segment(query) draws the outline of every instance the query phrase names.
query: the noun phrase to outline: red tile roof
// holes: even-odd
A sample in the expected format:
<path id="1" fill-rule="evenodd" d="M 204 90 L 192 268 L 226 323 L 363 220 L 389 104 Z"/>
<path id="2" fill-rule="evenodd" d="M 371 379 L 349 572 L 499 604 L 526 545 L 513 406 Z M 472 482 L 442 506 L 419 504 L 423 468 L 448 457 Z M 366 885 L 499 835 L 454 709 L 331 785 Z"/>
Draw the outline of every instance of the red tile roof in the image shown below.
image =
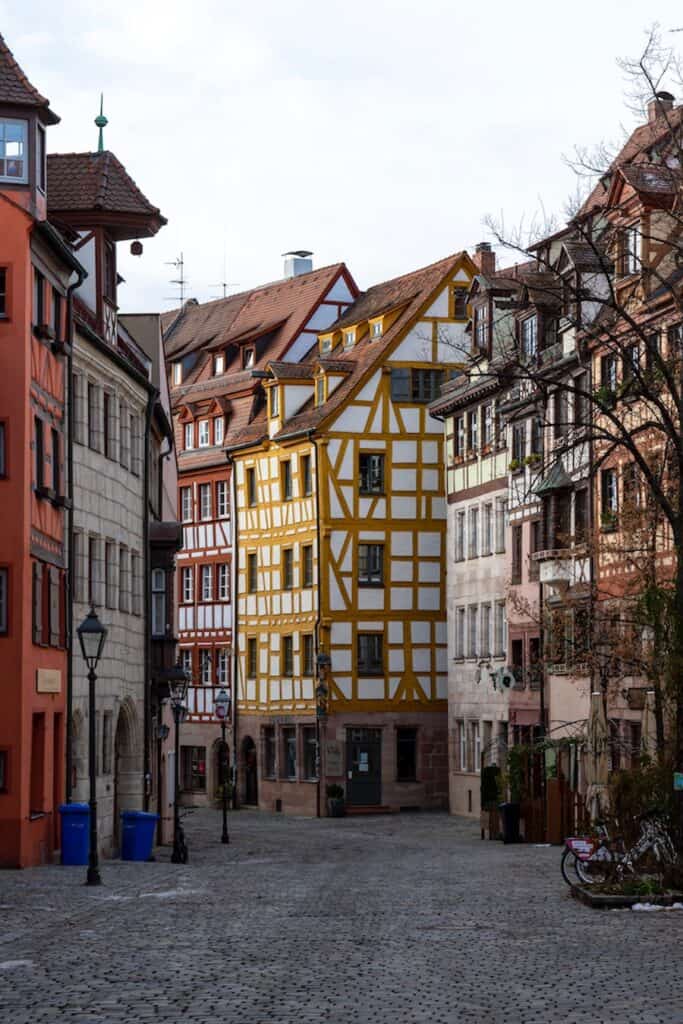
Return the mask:
<path id="1" fill-rule="evenodd" d="M 0 36 L 0 103 L 30 107 L 39 109 L 43 121 L 47 124 L 57 124 L 60 119 L 56 113 L 49 109 L 49 101 L 32 85 L 7 46 L 1 34 Z"/>
<path id="2" fill-rule="evenodd" d="M 167 221 L 143 194 L 115 155 L 109 151 L 90 153 L 49 154 L 47 160 L 48 212 L 50 217 L 58 219 L 65 216 L 72 221 L 74 214 L 89 214 L 93 212 L 112 214 L 125 220 L 129 218 L 149 222 L 149 230 L 139 232 L 146 235 L 155 234 Z"/>

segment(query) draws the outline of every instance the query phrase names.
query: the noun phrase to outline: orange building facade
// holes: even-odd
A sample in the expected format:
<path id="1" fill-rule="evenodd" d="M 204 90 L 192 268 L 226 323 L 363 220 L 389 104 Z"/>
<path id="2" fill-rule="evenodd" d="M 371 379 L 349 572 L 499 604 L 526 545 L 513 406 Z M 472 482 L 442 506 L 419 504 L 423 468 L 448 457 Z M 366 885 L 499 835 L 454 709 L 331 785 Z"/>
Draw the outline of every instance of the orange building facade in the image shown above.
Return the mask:
<path id="1" fill-rule="evenodd" d="M 64 798 L 66 683 L 66 435 L 65 378 L 67 364 L 70 282 L 81 279 L 83 271 L 60 236 L 46 220 L 46 129 L 58 121 L 47 100 L 30 84 L 0 37 L 0 499 L 3 511 L 3 529 L 0 535 L 0 657 L 4 672 L 0 695 L 0 866 L 30 866 L 48 861 L 59 844 L 58 806 Z"/>

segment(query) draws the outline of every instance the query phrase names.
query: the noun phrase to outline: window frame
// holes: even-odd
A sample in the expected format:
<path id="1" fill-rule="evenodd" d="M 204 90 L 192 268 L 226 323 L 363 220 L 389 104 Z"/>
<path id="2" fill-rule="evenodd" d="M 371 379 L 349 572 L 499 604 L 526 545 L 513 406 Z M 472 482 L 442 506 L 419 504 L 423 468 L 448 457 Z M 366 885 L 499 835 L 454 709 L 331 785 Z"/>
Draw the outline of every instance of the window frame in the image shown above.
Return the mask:
<path id="1" fill-rule="evenodd" d="M 362 451 L 359 454 L 359 494 L 365 496 L 385 495 L 385 466 L 386 452 Z M 377 460 L 377 469 L 372 471 L 373 460 Z"/>
<path id="2" fill-rule="evenodd" d="M 151 574 L 151 630 L 152 638 L 162 638 L 166 636 L 167 579 L 165 570 L 157 567 L 152 569 Z"/>
<path id="3" fill-rule="evenodd" d="M 211 446 L 210 427 L 209 418 L 203 418 L 198 421 L 198 448 L 205 448 Z"/>
<path id="4" fill-rule="evenodd" d="M 216 481 L 215 489 L 216 515 L 217 519 L 225 519 L 229 518 L 229 498 L 227 481 L 221 480 Z"/>
<path id="5" fill-rule="evenodd" d="M 29 134 L 29 123 L 28 119 L 9 117 L 0 117 L 0 127 L 7 125 L 16 125 L 21 126 L 23 138 L 20 141 L 22 148 L 21 156 L 7 158 L 4 147 L 6 143 L 5 137 L 0 143 L 3 147 L 0 161 L 7 163 L 9 158 L 9 160 L 21 160 L 23 164 L 23 172 L 21 176 L 15 175 L 9 175 L 5 173 L 0 173 L 0 182 L 7 184 L 28 184 L 29 180 L 29 163 L 30 159 Z"/>
<path id="6" fill-rule="evenodd" d="M 358 676 L 366 676 L 383 677 L 385 673 L 384 633 L 376 631 L 359 631 L 356 635 L 356 671 Z"/>
<path id="7" fill-rule="evenodd" d="M 181 523 L 189 523 L 193 522 L 193 490 L 192 485 L 180 486 Z"/>
<path id="8" fill-rule="evenodd" d="M 383 587 L 385 583 L 385 543 L 359 541 L 358 545 L 357 582 L 359 587 Z M 365 554 L 363 560 L 363 549 L 366 549 Z"/>

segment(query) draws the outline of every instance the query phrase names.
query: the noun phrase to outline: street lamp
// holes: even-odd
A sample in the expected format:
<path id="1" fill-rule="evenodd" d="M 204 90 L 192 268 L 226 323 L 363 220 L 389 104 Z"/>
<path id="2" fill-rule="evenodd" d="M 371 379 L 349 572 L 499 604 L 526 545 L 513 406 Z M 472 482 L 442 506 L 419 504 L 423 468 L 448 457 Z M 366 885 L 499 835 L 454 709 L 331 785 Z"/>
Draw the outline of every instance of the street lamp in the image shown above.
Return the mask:
<path id="1" fill-rule="evenodd" d="M 179 758 L 180 754 L 179 731 L 189 680 L 188 674 L 178 662 L 167 674 L 170 701 L 173 713 L 175 726 L 174 800 L 173 835 L 173 849 L 171 863 L 187 863 L 187 849 L 180 829 L 179 808 Z"/>
<path id="2" fill-rule="evenodd" d="M 224 845 L 229 843 L 229 838 L 227 822 L 227 808 L 228 802 L 227 787 L 228 783 L 227 776 L 227 754 L 226 731 L 227 720 L 230 714 L 231 698 L 227 691 L 222 687 L 215 699 L 215 711 L 221 727 L 221 757 L 220 761 L 221 767 L 222 811 L 222 832 L 221 841 Z"/>
<path id="3" fill-rule="evenodd" d="M 96 782 L 96 733 L 95 696 L 96 668 L 101 656 L 108 630 L 100 623 L 93 603 L 90 611 L 77 630 L 78 636 L 83 657 L 88 667 L 89 699 L 89 808 L 90 819 L 89 856 L 86 885 L 101 885 L 98 854 Z"/>

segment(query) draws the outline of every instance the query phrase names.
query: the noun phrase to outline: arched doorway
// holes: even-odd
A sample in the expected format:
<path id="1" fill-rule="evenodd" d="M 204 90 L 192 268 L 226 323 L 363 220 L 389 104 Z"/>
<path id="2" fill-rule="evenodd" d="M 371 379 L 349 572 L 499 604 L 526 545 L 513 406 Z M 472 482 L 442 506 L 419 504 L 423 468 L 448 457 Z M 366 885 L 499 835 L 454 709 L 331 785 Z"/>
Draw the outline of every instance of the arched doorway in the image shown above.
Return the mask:
<path id="1" fill-rule="evenodd" d="M 251 737 L 247 736 L 243 741 L 242 748 L 245 784 L 244 793 L 244 804 L 258 806 L 258 789 L 257 756 L 256 745 Z"/>
<path id="2" fill-rule="evenodd" d="M 120 815 L 122 811 L 141 809 L 143 793 L 142 765 L 138 752 L 137 731 L 137 714 L 133 701 L 125 700 L 120 707 L 117 719 L 114 743 L 114 778 L 112 840 L 114 847 L 120 847 Z"/>

